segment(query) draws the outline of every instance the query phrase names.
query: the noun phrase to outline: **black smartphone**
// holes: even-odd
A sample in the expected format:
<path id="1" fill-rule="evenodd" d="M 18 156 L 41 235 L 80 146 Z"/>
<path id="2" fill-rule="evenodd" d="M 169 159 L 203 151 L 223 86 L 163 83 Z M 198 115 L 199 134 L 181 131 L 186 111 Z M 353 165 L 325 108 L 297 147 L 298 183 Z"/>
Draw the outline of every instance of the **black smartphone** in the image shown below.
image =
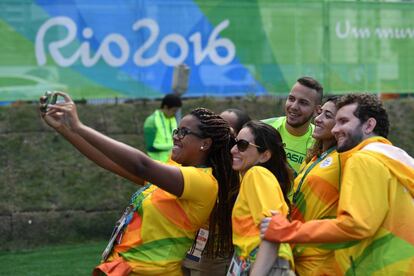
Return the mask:
<path id="1" fill-rule="evenodd" d="M 48 105 L 50 104 L 54 104 L 58 101 L 57 100 L 58 95 L 50 91 L 46 91 L 45 93 L 46 99 L 44 103 L 41 107 L 41 111 L 43 112 L 47 112 Z"/>

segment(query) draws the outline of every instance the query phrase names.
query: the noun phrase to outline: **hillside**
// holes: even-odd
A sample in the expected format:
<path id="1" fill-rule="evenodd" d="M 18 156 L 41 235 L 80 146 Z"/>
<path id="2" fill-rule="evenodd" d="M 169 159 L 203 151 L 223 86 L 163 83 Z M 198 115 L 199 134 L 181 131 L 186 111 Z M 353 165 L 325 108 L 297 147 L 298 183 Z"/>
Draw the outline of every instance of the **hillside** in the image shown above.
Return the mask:
<path id="1" fill-rule="evenodd" d="M 0 249 L 31 247 L 47 243 L 55 243 L 108 238 L 114 222 L 136 188 L 134 184 L 113 175 L 98 167 L 78 153 L 73 147 L 43 123 L 34 104 L 24 104 L 19 106 L 7 107 L 0 107 L 0 161 L 1 166 L 0 181 L 1 185 L 0 194 Z M 159 106 L 159 101 L 144 101 L 127 104 L 107 105 L 78 105 L 80 117 L 84 123 L 104 133 L 138 148 L 143 149 L 142 123 L 146 116 Z M 195 107 L 202 106 L 219 112 L 229 107 L 245 108 L 255 120 L 283 114 L 282 108 L 284 101 L 272 98 L 256 98 L 216 100 L 206 98 L 184 101 L 183 114 Z M 390 140 L 414 156 L 414 99 L 386 100 L 385 105 L 390 114 L 391 126 Z"/>

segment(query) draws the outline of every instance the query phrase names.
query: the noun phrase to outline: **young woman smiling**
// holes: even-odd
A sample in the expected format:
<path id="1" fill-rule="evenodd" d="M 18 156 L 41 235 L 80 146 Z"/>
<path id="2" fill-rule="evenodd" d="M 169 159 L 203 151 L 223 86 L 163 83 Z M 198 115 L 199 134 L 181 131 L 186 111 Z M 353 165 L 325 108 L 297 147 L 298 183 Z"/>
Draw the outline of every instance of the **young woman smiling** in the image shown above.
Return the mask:
<path id="1" fill-rule="evenodd" d="M 241 130 L 237 136 L 236 143 L 231 150 L 233 158 L 233 169 L 240 172 L 242 178 L 239 193 L 232 212 L 233 242 L 235 253 L 229 269 L 229 275 L 248 275 L 250 267 L 254 262 L 260 242 L 260 231 L 259 226 L 262 219 L 267 216 L 271 216 L 271 210 L 276 210 L 285 215 L 289 212 L 287 195 L 290 190 L 292 174 L 287 163 L 284 147 L 279 133 L 272 127 L 262 122 L 256 121 L 249 121 Z M 282 244 L 279 251 L 279 263 L 287 270 L 291 268 L 292 255 L 288 244 Z"/>
<path id="2" fill-rule="evenodd" d="M 99 165 L 138 184 L 144 185 L 132 197 L 128 207 L 120 220 L 109 245 L 104 252 L 102 263 L 94 269 L 94 275 L 176 275 L 182 275 L 181 262 L 193 242 L 197 230 L 208 221 L 211 232 L 207 246 L 207 252 L 228 252 L 231 245 L 231 227 L 228 222 L 230 220 L 232 205 L 228 195 L 237 191 L 239 184 L 239 176 L 231 168 L 230 148 L 233 144 L 229 124 L 213 112 L 202 108 L 196 109 L 182 119 L 179 126 L 173 133 L 172 159 L 175 164 L 164 164 L 153 160 L 139 150 L 110 138 L 86 126 L 79 120 L 75 104 L 67 93 L 55 92 L 66 100 L 62 103 L 48 106 L 46 112 L 42 112 L 42 118 L 87 157 Z M 42 97 L 40 101 L 42 105 L 46 99 Z"/>
<path id="3" fill-rule="evenodd" d="M 219 254 L 208 254 L 207 250 L 204 250 L 209 235 L 208 226 L 198 230 L 196 239 L 191 249 L 187 252 L 187 256 L 183 263 L 183 272 L 185 276 L 200 276 L 221 275 L 225 275 L 228 270 L 233 252 L 233 247 L 229 248 L 229 252 L 219 252 Z M 246 123 L 251 120 L 246 111 L 234 108 L 230 108 L 223 111 L 219 116 L 229 123 L 233 135 L 236 136 L 243 126 Z M 230 197 L 230 203 L 234 203 L 236 193 Z"/>
<path id="4" fill-rule="evenodd" d="M 336 105 L 338 97 L 330 97 L 325 102 L 315 120 L 315 129 L 312 136 L 316 141 L 314 145 L 308 152 L 306 160 L 294 182 L 291 215 L 291 219 L 303 222 L 318 219 L 330 218 L 335 217 L 338 205 L 339 195 L 340 171 L 340 163 L 338 154 L 336 150 L 336 141 L 334 136 L 331 131 L 335 125 Z M 294 257 L 295 267 L 295 272 L 299 275 L 338 275 L 335 266 L 334 250 L 301 244 L 295 244 L 292 249 Z M 265 256 L 269 254 L 264 254 L 260 256 Z M 268 243 L 265 239 L 263 242 Z"/>

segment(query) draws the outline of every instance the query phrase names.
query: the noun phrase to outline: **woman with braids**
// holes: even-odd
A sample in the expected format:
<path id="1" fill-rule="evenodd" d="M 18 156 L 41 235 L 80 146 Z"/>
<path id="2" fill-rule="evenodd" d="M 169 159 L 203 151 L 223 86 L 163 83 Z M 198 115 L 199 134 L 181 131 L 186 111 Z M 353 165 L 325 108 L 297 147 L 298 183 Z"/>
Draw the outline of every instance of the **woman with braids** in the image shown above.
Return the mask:
<path id="1" fill-rule="evenodd" d="M 260 242 L 260 223 L 263 218 L 271 215 L 271 210 L 276 210 L 287 216 L 289 209 L 289 202 L 287 195 L 290 190 L 292 177 L 292 173 L 287 162 L 284 147 L 279 132 L 271 126 L 259 121 L 251 121 L 246 123 L 237 136 L 235 145 L 231 150 L 233 158 L 233 169 L 240 172 L 242 178 L 239 193 L 232 212 L 233 243 L 235 248 L 235 252 L 227 275 L 248 275 L 251 267 L 255 261 Z M 288 244 L 281 244 L 280 249 L 274 248 L 275 257 L 278 249 L 279 253 L 277 269 L 289 272 L 293 265 L 291 251 Z"/>
<path id="2" fill-rule="evenodd" d="M 185 276 L 200 276 L 221 275 L 225 275 L 228 270 L 233 252 L 233 246 L 226 252 L 222 251 L 217 254 L 212 254 L 208 250 L 204 250 L 205 246 L 208 241 L 208 224 L 199 230 L 194 243 L 190 250 L 187 252 L 187 256 L 183 263 L 183 272 Z M 220 113 L 220 117 L 229 123 L 233 135 L 236 136 L 243 126 L 246 123 L 251 120 L 246 111 L 234 108 L 229 108 Z M 237 194 L 233 193 L 233 199 L 230 198 L 232 204 L 233 203 Z"/>
<path id="3" fill-rule="evenodd" d="M 340 169 L 339 157 L 336 148 L 336 141 L 334 136 L 331 131 L 335 125 L 336 105 L 338 97 L 329 97 L 325 102 L 315 120 L 315 128 L 312 136 L 315 140 L 314 146 L 308 150 L 306 160 L 294 182 L 291 215 L 290 219 L 304 222 L 316 219 L 323 219 L 336 217 L 339 197 Z M 297 244 L 292 246 L 295 265 L 295 271 L 297 275 L 336 275 L 334 251 L 327 248 L 323 248 L 302 244 Z M 264 253 L 260 256 L 268 256 L 268 254 Z M 269 241 L 264 240 L 263 243 L 269 243 Z"/>
<path id="4" fill-rule="evenodd" d="M 227 252 L 231 244 L 231 228 L 227 222 L 230 221 L 232 205 L 227 196 L 238 188 L 239 182 L 238 174 L 231 169 L 231 158 L 230 153 L 231 139 L 229 125 L 219 116 L 206 109 L 200 108 L 194 110 L 182 119 L 178 128 L 173 131 L 173 139 L 172 160 L 177 163 L 163 164 L 153 160 L 140 151 L 106 136 L 81 123 L 78 117 L 75 104 L 67 94 L 60 92 L 55 93 L 64 97 L 65 102 L 47 106 L 47 112 L 42 112 L 43 119 L 87 157 L 99 165 L 138 184 L 144 185 L 132 197 L 129 205 L 118 222 L 110 241 L 102 256 L 102 263 L 95 268 L 94 275 L 182 275 L 181 263 L 188 249 L 192 244 L 197 230 L 209 220 L 210 238 L 206 249 L 213 254 L 223 251 Z M 43 96 L 40 100 L 42 106 L 46 102 Z"/>

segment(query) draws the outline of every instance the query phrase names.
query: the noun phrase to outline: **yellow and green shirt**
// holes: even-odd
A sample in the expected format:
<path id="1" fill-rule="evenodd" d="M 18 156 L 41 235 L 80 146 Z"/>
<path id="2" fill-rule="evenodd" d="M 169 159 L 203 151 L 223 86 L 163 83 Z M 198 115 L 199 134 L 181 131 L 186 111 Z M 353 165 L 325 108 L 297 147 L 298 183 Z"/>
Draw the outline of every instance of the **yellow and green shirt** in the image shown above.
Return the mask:
<path id="1" fill-rule="evenodd" d="M 340 170 L 340 165 L 338 153 L 333 147 L 320 156 L 316 156 L 307 164 L 302 169 L 298 176 L 295 178 L 293 191 L 294 199 L 292 197 L 291 219 L 304 222 L 317 219 L 324 219 L 336 217 L 339 196 Z M 324 249 L 303 244 L 297 244 L 293 246 L 293 252 L 296 272 L 300 275 L 335 275 L 335 259 L 333 250 Z"/>
<path id="2" fill-rule="evenodd" d="M 263 218 L 271 216 L 271 210 L 275 210 L 286 216 L 288 213 L 288 207 L 284 199 L 279 183 L 274 175 L 266 168 L 259 166 L 254 166 L 246 172 L 241 181 L 240 190 L 233 209 L 232 214 L 233 242 L 237 256 L 253 263 L 256 258 L 256 250 L 260 244 L 260 223 Z M 293 265 L 293 260 L 291 250 L 289 244 L 282 244 L 279 249 L 279 256 L 290 261 Z"/>
<path id="3" fill-rule="evenodd" d="M 304 162 L 308 150 L 314 143 L 314 139 L 312 136 L 314 129 L 314 125 L 310 123 L 308 130 L 304 135 L 300 136 L 295 136 L 289 133 L 286 127 L 286 116 L 281 117 L 271 118 L 263 120 L 263 122 L 270 125 L 276 129 L 281 134 L 282 140 L 285 145 L 285 149 L 287 158 L 289 164 L 296 174 L 298 173 L 302 163 Z"/>
<path id="4" fill-rule="evenodd" d="M 392 146 L 389 141 L 381 137 L 373 137 L 365 140 L 351 150 L 340 154 L 343 172 L 337 215 L 337 219 L 315 220 L 304 223 L 297 221 L 289 222 L 281 216 L 274 216 L 264 237 L 271 241 L 299 243 L 309 242 L 316 243 L 325 243 L 326 248 L 336 249 L 335 255 L 338 266 L 338 275 L 411 275 L 414 270 L 414 171 L 414 160 L 399 148 Z"/>
<path id="5" fill-rule="evenodd" d="M 115 246 L 112 254 L 106 263 L 99 265 L 108 270 L 117 270 L 112 266 L 119 266 L 119 262 L 131 268 L 133 275 L 181 275 L 181 263 L 192 244 L 197 230 L 208 221 L 209 216 L 216 202 L 218 190 L 218 184 L 212 173 L 212 168 L 180 167 L 184 180 L 184 190 L 181 197 L 176 197 L 152 184 L 132 201 L 138 201 L 139 207 L 133 214 L 132 219 L 124 231 L 120 244 Z"/>

